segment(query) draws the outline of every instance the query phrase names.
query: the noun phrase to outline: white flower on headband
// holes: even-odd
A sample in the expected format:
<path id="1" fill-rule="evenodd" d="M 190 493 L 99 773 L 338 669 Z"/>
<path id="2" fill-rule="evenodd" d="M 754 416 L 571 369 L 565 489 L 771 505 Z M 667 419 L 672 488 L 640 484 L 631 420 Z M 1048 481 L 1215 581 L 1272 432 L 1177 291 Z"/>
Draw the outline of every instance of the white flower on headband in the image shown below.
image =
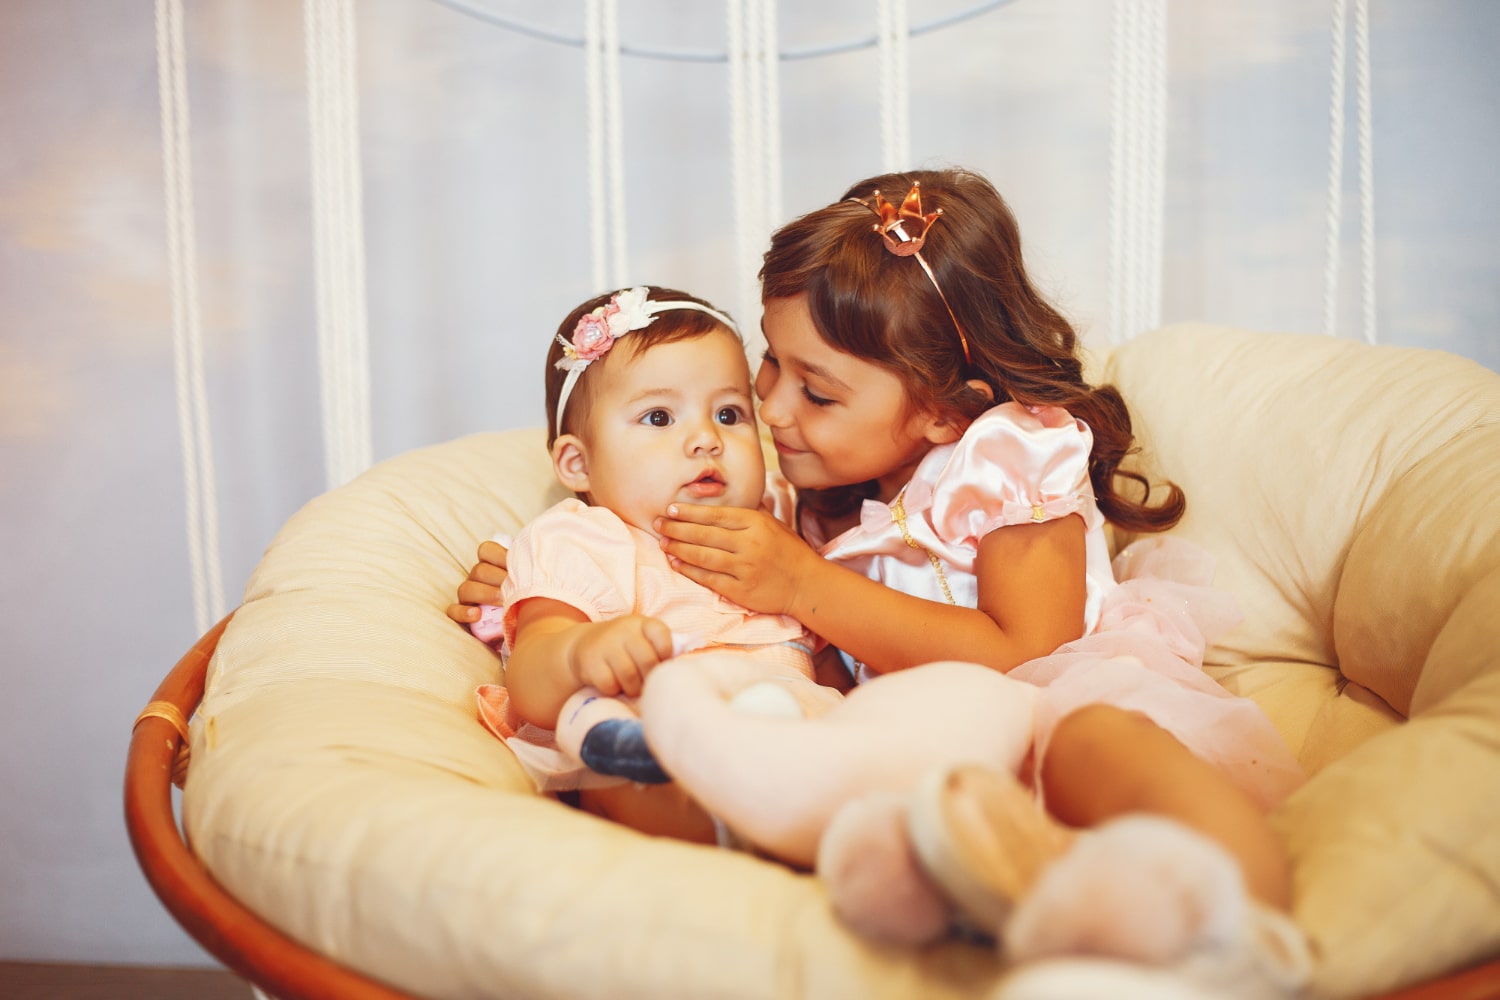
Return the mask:
<path id="1" fill-rule="evenodd" d="M 630 332 L 644 328 L 655 320 L 654 311 L 648 307 L 649 288 L 641 286 L 616 293 L 606 305 L 598 307 L 582 317 L 575 326 L 571 342 L 565 340 L 559 335 L 557 339 L 563 345 L 564 357 L 556 361 L 556 368 L 568 371 L 581 371 L 611 349 L 616 339 Z"/>

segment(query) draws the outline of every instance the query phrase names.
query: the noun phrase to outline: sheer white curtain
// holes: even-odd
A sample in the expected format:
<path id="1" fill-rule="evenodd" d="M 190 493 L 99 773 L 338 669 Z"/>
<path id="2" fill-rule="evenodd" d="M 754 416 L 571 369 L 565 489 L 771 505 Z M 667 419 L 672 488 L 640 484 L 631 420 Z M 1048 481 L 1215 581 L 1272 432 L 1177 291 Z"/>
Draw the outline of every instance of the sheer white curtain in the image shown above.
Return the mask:
<path id="1" fill-rule="evenodd" d="M 343 108 L 357 110 L 367 367 L 368 435 L 371 459 L 478 430 L 540 423 L 542 357 L 558 319 L 600 284 L 654 281 L 692 290 L 756 323 L 741 232 L 753 209 L 785 219 L 825 203 L 896 155 L 913 166 L 959 164 L 984 171 L 1009 198 L 1023 226 L 1032 270 L 1093 344 L 1112 337 L 1112 276 L 1124 265 L 1147 268 L 1153 320 L 1202 319 L 1323 336 L 1330 245 L 1337 336 L 1362 336 L 1367 254 L 1379 270 L 1372 296 L 1382 342 L 1443 348 L 1500 368 L 1500 199 L 1495 184 L 1500 6 L 1485 0 L 1350 8 L 1344 96 L 1334 105 L 1334 1 L 1008 0 L 952 25 L 979 0 L 827 0 L 814 4 L 476 0 L 359 0 Z M 238 0 L 184 5 L 182 70 L 191 127 L 179 151 L 191 171 L 202 410 L 212 448 L 184 450 L 179 418 L 169 237 L 170 225 L 152 7 L 118 0 L 13 0 L 0 16 L 0 484 L 6 755 L 0 771 L 0 958 L 178 963 L 200 955 L 157 906 L 134 867 L 118 819 L 119 779 L 131 719 L 196 632 L 185 455 L 213 482 L 219 571 L 230 607 L 276 527 L 327 484 L 318 320 L 314 145 L 303 3 L 298 0 Z M 1164 100 L 1142 104 L 1149 142 L 1135 182 L 1145 199 L 1125 206 L 1113 139 L 1121 12 L 1148 11 L 1144 67 L 1159 66 Z M 618 267 L 596 272 L 594 220 L 601 186 L 627 224 Z M 735 115 L 732 66 L 774 75 L 774 106 Z M 751 205 L 733 152 L 759 126 L 754 168 L 775 193 Z M 1129 206 L 1145 220 L 1131 244 L 1160 250 L 1112 257 L 1112 220 Z M 591 113 L 591 86 L 618 100 L 617 135 Z M 1368 108 L 1359 107 L 1357 27 L 1367 15 Z M 618 38 L 617 59 L 591 64 L 584 37 Z M 738 64 L 727 56 L 732 7 L 740 10 L 744 51 Z M 1330 143 L 1330 107 L 1344 107 L 1345 142 Z M 1358 121 L 1369 120 L 1372 157 L 1359 156 Z M 1360 243 L 1367 197 L 1376 239 Z M 1330 227 L 1330 173 L 1343 211 Z"/>

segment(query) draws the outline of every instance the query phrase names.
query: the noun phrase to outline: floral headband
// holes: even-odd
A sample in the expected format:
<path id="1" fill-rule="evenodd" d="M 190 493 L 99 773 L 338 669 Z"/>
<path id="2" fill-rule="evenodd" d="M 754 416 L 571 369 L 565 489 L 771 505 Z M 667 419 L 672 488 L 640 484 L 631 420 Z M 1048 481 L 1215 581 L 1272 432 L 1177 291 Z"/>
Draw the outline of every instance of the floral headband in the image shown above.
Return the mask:
<path id="1" fill-rule="evenodd" d="M 739 335 L 738 327 L 727 315 L 701 303 L 685 300 L 650 300 L 648 286 L 639 286 L 614 293 L 606 305 L 598 307 L 581 317 L 574 328 L 571 341 L 557 335 L 556 339 L 562 345 L 564 356 L 555 363 L 555 367 L 568 373 L 561 387 L 556 410 L 556 433 L 560 435 L 567 403 L 580 377 L 590 364 L 608 352 L 618 338 L 650 325 L 659 313 L 676 310 L 688 310 L 706 313 Z"/>
<path id="2" fill-rule="evenodd" d="M 914 183 L 899 208 L 886 201 L 878 190 L 873 193 L 873 203 L 855 197 L 849 200 L 868 208 L 881 219 L 872 229 L 882 236 L 887 250 L 898 257 L 915 257 L 942 301 L 958 333 L 966 364 L 972 363 L 968 340 L 937 280 L 933 271 L 921 253 L 926 238 L 932 227 L 943 216 L 941 207 L 925 215 L 922 211 L 919 183 Z"/>

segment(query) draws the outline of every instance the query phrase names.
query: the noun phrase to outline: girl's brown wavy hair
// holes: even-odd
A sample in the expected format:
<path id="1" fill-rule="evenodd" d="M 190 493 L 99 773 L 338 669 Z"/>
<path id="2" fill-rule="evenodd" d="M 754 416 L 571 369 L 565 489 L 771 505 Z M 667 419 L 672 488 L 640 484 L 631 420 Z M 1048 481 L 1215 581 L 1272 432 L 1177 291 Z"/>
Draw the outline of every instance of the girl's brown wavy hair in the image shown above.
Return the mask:
<path id="1" fill-rule="evenodd" d="M 904 382 L 909 405 L 945 415 L 965 426 L 987 408 L 1007 401 L 1063 407 L 1089 426 L 1095 439 L 1088 470 L 1097 505 L 1105 518 L 1126 531 L 1151 532 L 1172 528 L 1185 512 L 1185 494 L 1170 481 L 1159 504 L 1151 504 L 1151 486 L 1143 476 L 1119 468 L 1134 444 L 1130 414 L 1122 396 L 1113 385 L 1091 386 L 1084 380 L 1074 328 L 1036 291 L 1023 265 L 1019 228 L 1007 204 L 986 178 L 968 171 L 952 169 L 880 175 L 854 184 L 838 202 L 794 220 L 774 233 L 760 273 L 763 300 L 805 295 L 812 320 L 827 344 L 889 370 Z M 943 210 L 921 250 L 953 312 L 953 317 L 917 261 L 891 254 L 872 227 L 876 220 L 869 206 L 876 191 L 897 205 L 914 183 L 920 183 L 924 211 Z M 876 491 L 874 482 L 806 492 L 801 501 L 814 513 L 832 518 L 849 513 Z M 1117 478 L 1139 485 L 1139 501 L 1117 490 Z M 971 360 L 966 364 L 954 318 L 967 336 Z M 978 378 L 993 390 L 993 400 L 967 383 Z"/>

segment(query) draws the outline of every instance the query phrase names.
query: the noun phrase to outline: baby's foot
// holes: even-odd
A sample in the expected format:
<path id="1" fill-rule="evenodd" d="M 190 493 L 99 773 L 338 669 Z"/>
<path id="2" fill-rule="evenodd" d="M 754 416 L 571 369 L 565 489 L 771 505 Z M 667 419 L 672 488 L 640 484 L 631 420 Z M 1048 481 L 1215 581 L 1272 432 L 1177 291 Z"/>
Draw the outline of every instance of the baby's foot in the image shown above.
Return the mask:
<path id="1" fill-rule="evenodd" d="M 996 935 L 1018 901 L 1028 893 L 1042 871 L 1070 847 L 1074 834 L 1046 814 L 1030 792 L 1008 773 L 971 764 L 930 773 L 920 784 L 913 798 L 908 821 L 909 840 L 926 871 L 978 930 Z"/>
<path id="2" fill-rule="evenodd" d="M 832 818 L 820 841 L 816 866 L 837 916 L 851 929 L 869 939 L 896 945 L 920 945 L 940 938 L 949 928 L 952 910 L 940 890 L 925 874 L 913 853 L 906 832 L 906 800 L 895 793 L 875 793 L 846 804 Z"/>
<path id="3" fill-rule="evenodd" d="M 600 774 L 622 777 L 643 784 L 664 784 L 672 780 L 660 766 L 646 743 L 641 722 L 637 719 L 614 718 L 603 721 L 590 728 L 585 735 L 578 756 L 590 769 Z"/>

